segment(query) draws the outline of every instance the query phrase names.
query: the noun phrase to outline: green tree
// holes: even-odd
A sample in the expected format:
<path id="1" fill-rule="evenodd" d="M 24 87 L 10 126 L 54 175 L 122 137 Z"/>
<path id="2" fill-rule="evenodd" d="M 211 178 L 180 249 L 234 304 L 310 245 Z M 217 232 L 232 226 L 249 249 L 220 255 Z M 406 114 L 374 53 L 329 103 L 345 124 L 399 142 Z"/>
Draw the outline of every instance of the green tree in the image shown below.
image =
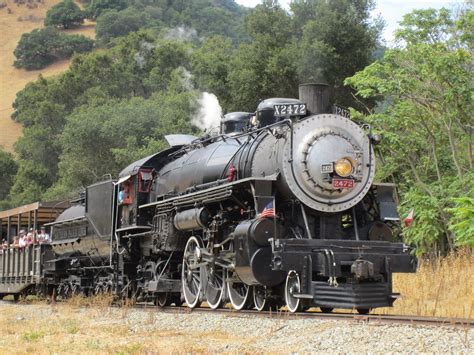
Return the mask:
<path id="1" fill-rule="evenodd" d="M 18 163 L 19 168 L 14 180 L 10 193 L 11 203 L 12 206 L 17 206 L 41 200 L 46 186 L 51 183 L 51 172 L 46 167 L 31 160 L 24 160 L 26 161 L 19 160 Z"/>
<path id="2" fill-rule="evenodd" d="M 22 35 L 14 52 L 16 59 L 13 65 L 18 68 L 24 68 L 28 70 L 35 70 L 43 68 L 57 60 L 71 57 L 75 53 L 81 53 L 91 51 L 94 44 L 93 40 L 81 35 L 66 35 L 51 27 L 41 29 L 35 29 L 31 32 Z"/>
<path id="3" fill-rule="evenodd" d="M 232 68 L 228 78 L 232 99 L 230 110 L 244 110 L 253 111 L 260 100 L 273 96 L 290 97 L 297 95 L 297 88 L 298 80 L 293 55 L 289 49 L 292 44 L 293 34 L 291 27 L 291 18 L 279 5 L 277 1 L 267 0 L 253 9 L 245 19 L 245 28 L 252 41 L 241 45 L 231 63 Z M 276 68 L 277 63 L 283 63 L 287 66 L 283 70 L 285 75 L 282 76 L 281 68 Z"/>
<path id="4" fill-rule="evenodd" d="M 456 17 L 446 9 L 436 10 L 417 10 L 405 16 L 397 33 L 400 46 L 386 51 L 383 59 L 369 66 L 346 81 L 355 88 L 362 97 L 384 100 L 389 103 L 365 118 L 376 129 L 384 133 L 385 143 L 382 147 L 385 159 L 380 178 L 395 176 L 395 180 L 402 182 L 402 212 L 415 207 L 415 221 L 411 227 L 405 230 L 406 239 L 418 246 L 418 252 L 451 250 L 456 246 L 474 244 L 474 234 L 468 239 L 470 224 L 460 223 L 459 216 L 468 216 L 472 203 L 474 184 L 472 146 L 472 111 L 473 107 L 472 84 L 472 47 L 466 35 L 472 29 L 472 9 L 466 8 Z M 459 200 L 466 195 L 468 200 Z M 464 26 L 470 20 L 470 26 Z"/>
<path id="5" fill-rule="evenodd" d="M 50 9 L 48 11 L 44 22 L 46 26 L 50 26 L 61 27 L 65 29 L 78 26 L 84 22 L 85 14 L 73 0 L 64 0 L 59 3 L 55 5 Z"/>
<path id="6" fill-rule="evenodd" d="M 129 8 L 120 11 L 114 10 L 109 10 L 103 13 L 97 18 L 96 33 L 97 38 L 101 44 L 107 44 L 115 38 L 128 35 L 128 33 L 136 31 L 150 24 L 150 19 L 148 15 L 134 8 Z"/>
<path id="7" fill-rule="evenodd" d="M 229 74 L 232 68 L 232 61 L 235 51 L 232 46 L 232 42 L 230 38 L 219 36 L 215 36 L 205 40 L 200 48 L 196 49 L 192 54 L 192 72 L 194 76 L 194 81 L 196 85 L 200 90 L 213 93 L 217 96 L 222 107 L 226 110 L 230 107 L 233 99 L 229 89 Z"/>
<path id="8" fill-rule="evenodd" d="M 233 0 L 181 0 L 179 1 L 159 1 L 155 3 L 155 8 L 160 10 L 159 20 L 167 26 L 171 28 L 180 26 L 195 29 L 200 37 L 205 37 L 220 35 L 230 37 L 234 43 L 240 43 L 247 39 L 243 25 L 243 19 L 248 9 L 238 5 Z"/>
<path id="9" fill-rule="evenodd" d="M 380 21 L 371 19 L 370 12 L 373 8 L 373 0 L 337 0 L 331 1 L 319 0 L 305 1 L 296 0 L 291 3 L 292 15 L 283 10 L 276 0 L 265 0 L 248 14 L 245 19 L 245 29 L 251 41 L 240 46 L 231 65 L 232 69 L 228 77 L 233 100 L 232 109 L 254 110 L 259 100 L 270 97 L 296 97 L 299 83 L 312 81 L 328 83 L 335 88 L 335 100 L 339 105 L 359 107 L 353 97 L 353 90 L 343 86 L 344 79 L 362 69 L 373 61 L 382 25 Z"/>
<path id="10" fill-rule="evenodd" d="M 116 46 L 104 51 L 75 56 L 68 70 L 59 76 L 46 79 L 40 76 L 38 80 L 29 84 L 18 93 L 15 101 L 13 118 L 24 125 L 23 135 L 15 145 L 19 167 L 13 188 L 16 204 L 31 202 L 41 196 L 51 198 L 66 194 L 69 189 L 78 187 L 81 180 L 64 173 L 58 174 L 58 164 L 63 167 L 63 161 L 68 161 L 74 167 L 73 159 L 66 159 L 65 145 L 60 144 L 62 134 L 68 124 L 68 117 L 72 114 L 77 115 L 80 109 L 101 107 L 112 102 L 117 105 L 124 100 L 139 96 L 148 98 L 157 90 L 181 93 L 186 92 L 184 83 L 176 83 L 186 77 L 184 67 L 189 67 L 189 48 L 187 44 L 163 40 L 157 41 L 146 31 L 137 31 L 117 40 Z M 130 145 L 121 152 L 114 169 L 108 172 L 115 172 L 117 165 L 130 163 L 129 157 L 143 151 L 147 145 L 140 141 L 136 146 Z M 71 147 L 75 144 L 78 151 L 82 149 L 80 145 L 82 141 L 76 137 L 71 140 Z M 163 105 L 170 114 L 166 117 L 172 118 L 172 105 Z M 63 175 L 72 177 L 71 183 L 66 183 Z M 156 147 L 154 140 L 150 139 L 150 146 Z M 159 78 L 157 84 L 153 84 L 153 77 Z M 61 183 L 55 184 L 60 175 Z M 179 107 L 183 107 L 183 103 L 176 103 Z M 191 116 L 190 111 L 181 110 Z M 158 112 L 159 108 L 157 104 L 154 109 Z M 187 97 L 183 94 L 176 97 Z"/>
<path id="11" fill-rule="evenodd" d="M 128 7 L 129 2 L 126 0 L 95 0 L 89 2 L 86 7 L 85 10 L 86 17 L 95 20 L 104 12 L 108 10 L 116 10 L 118 11 L 123 10 Z"/>
<path id="12" fill-rule="evenodd" d="M 92 1 L 82 1 L 87 4 L 85 11 L 88 18 L 97 19 L 102 15 L 109 11 L 113 10 L 120 12 L 126 9 L 132 9 L 147 17 L 147 27 L 160 28 L 164 27 L 184 30 L 197 31 L 197 37 L 208 37 L 218 35 L 222 35 L 231 38 L 234 43 L 240 43 L 248 39 L 245 33 L 243 25 L 243 19 L 248 10 L 244 7 L 236 4 L 234 0 L 193 0 L 179 1 L 157 0 L 152 1 L 146 0 L 96 0 Z M 113 38 L 123 35 L 127 26 L 122 24 L 122 28 L 118 29 L 118 22 L 114 26 L 119 35 L 113 35 L 108 37 Z M 115 20 L 109 16 L 107 19 L 108 24 L 105 26 L 110 27 Z"/>
<path id="13" fill-rule="evenodd" d="M 0 148 L 0 181 L 2 182 L 0 185 L 0 201 L 6 199 L 8 195 L 11 184 L 12 185 L 14 177 L 17 171 L 17 165 L 14 159 L 12 154 L 7 152 Z"/>
<path id="14" fill-rule="evenodd" d="M 379 38 L 383 24 L 379 19 L 372 20 L 370 13 L 374 7 L 374 0 L 315 0 L 311 1 L 293 1 L 290 7 L 294 13 L 293 20 L 296 33 L 301 33 L 296 52 L 297 69 L 300 79 L 307 82 L 311 81 L 328 83 L 335 88 L 335 99 L 338 104 L 345 106 L 355 106 L 351 88 L 343 86 L 344 78 L 351 76 L 374 61 L 374 53 L 377 48 Z"/>
<path id="15" fill-rule="evenodd" d="M 148 59 L 147 64 L 150 69 L 148 76 L 144 81 L 144 83 L 148 92 L 152 92 L 164 90 L 168 87 L 171 77 L 172 72 L 179 67 L 188 69 L 190 65 L 189 64 L 189 48 L 187 44 L 170 40 L 162 40 L 157 42 L 152 54 Z"/>
<path id="16" fill-rule="evenodd" d="M 50 53 L 50 49 L 53 45 L 54 40 L 57 36 L 56 31 L 50 27 L 42 30 L 36 29 L 29 33 L 26 33 L 22 35 L 14 52 L 16 59 L 14 62 L 14 66 L 18 68 L 23 68 L 31 70 L 36 69 L 40 69 L 52 63 L 55 59 L 54 55 Z"/>
<path id="17" fill-rule="evenodd" d="M 156 93 L 148 99 L 136 97 L 129 100 L 120 101 L 113 99 L 100 106 L 89 106 L 80 108 L 69 117 L 61 138 L 63 153 L 61 157 L 59 182 L 49 192 L 50 197 L 56 193 L 73 189 L 79 186 L 86 186 L 106 173 L 118 174 L 121 169 L 135 160 L 164 148 L 168 145 L 163 140 L 165 134 L 180 133 L 191 133 L 195 130 L 190 125 L 190 118 L 195 106 L 195 93 L 169 91 L 165 93 Z"/>
<path id="18" fill-rule="evenodd" d="M 465 197 L 453 198 L 454 206 L 447 209 L 447 212 L 452 214 L 450 221 L 449 228 L 454 234 L 456 236 L 456 240 L 459 245 L 465 245 L 474 248 L 474 197 L 470 196 L 463 196 Z"/>

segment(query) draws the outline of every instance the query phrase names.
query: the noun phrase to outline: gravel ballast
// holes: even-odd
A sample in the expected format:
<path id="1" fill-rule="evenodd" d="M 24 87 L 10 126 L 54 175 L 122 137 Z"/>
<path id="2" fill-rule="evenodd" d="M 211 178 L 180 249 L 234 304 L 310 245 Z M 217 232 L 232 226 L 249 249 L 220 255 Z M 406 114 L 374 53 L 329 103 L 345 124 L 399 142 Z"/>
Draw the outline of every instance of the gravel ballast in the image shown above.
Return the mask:
<path id="1" fill-rule="evenodd" d="M 75 322 L 77 331 L 70 335 L 77 341 L 84 340 L 86 350 L 99 352 L 119 349 L 133 343 L 138 345 L 134 349 L 138 352 L 156 351 L 161 352 L 189 351 L 208 352 L 278 352 L 282 353 L 297 352 L 351 353 L 382 352 L 403 352 L 472 353 L 474 348 L 474 329 L 450 326 L 433 326 L 367 323 L 352 321 L 340 321 L 299 318 L 285 314 L 275 315 L 270 318 L 248 315 L 172 312 L 151 309 L 75 307 L 64 305 L 29 304 L 25 305 L 0 302 L 0 312 L 4 314 L 0 329 L 7 327 L 8 322 L 18 324 L 29 321 L 29 327 L 46 322 L 67 321 Z M 44 335 L 41 340 L 50 351 L 62 351 L 61 347 L 53 348 L 49 345 L 55 338 Z M 0 341 L 0 352 L 9 348 L 9 337 L 3 337 Z"/>

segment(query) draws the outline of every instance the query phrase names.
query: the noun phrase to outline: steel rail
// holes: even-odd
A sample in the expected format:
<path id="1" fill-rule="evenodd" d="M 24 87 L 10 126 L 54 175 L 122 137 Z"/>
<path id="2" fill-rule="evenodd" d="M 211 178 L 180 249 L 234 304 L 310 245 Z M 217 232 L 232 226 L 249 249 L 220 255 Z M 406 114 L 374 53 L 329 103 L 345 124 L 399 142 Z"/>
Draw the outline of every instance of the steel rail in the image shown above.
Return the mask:
<path id="1" fill-rule="evenodd" d="M 190 308 L 183 306 L 178 307 L 174 306 L 159 307 L 151 303 L 137 303 L 130 308 L 135 309 L 149 311 L 154 311 L 175 314 L 209 313 L 214 314 L 224 314 L 229 317 L 242 317 L 246 318 L 253 317 L 258 317 L 289 320 L 313 319 L 339 321 L 350 321 L 363 324 L 401 324 L 417 326 L 421 325 L 426 326 L 445 326 L 458 327 L 466 329 L 474 328 L 474 319 L 460 318 L 434 317 L 403 315 L 379 314 L 372 314 L 362 315 L 354 313 L 326 313 L 311 311 L 291 313 L 286 311 L 278 310 L 265 311 L 249 310 L 242 310 L 238 311 L 231 308 L 223 308 L 213 309 L 205 307 Z M 17 302 L 10 300 L 0 300 L 0 303 L 13 304 L 17 304 Z M 18 305 L 34 305 L 27 302 L 22 302 Z M 67 301 L 54 301 L 60 303 L 67 303 Z M 116 303 L 114 307 L 121 308 Z"/>
<path id="2" fill-rule="evenodd" d="M 223 308 L 213 309 L 202 307 L 191 309 L 183 306 L 179 307 L 168 306 L 160 308 L 151 304 L 137 304 L 134 308 L 153 310 L 157 310 L 161 312 L 183 314 L 199 313 L 224 314 L 231 317 L 249 317 L 253 316 L 260 317 L 286 319 L 291 320 L 306 319 L 310 318 L 324 320 L 342 320 L 370 324 L 382 324 L 393 323 L 413 325 L 450 326 L 469 328 L 474 328 L 474 319 L 458 318 L 434 317 L 403 315 L 379 314 L 371 314 L 363 315 L 352 313 L 324 313 L 312 311 L 291 313 L 286 311 L 274 310 L 270 311 L 242 310 L 238 311 L 230 308 Z"/>

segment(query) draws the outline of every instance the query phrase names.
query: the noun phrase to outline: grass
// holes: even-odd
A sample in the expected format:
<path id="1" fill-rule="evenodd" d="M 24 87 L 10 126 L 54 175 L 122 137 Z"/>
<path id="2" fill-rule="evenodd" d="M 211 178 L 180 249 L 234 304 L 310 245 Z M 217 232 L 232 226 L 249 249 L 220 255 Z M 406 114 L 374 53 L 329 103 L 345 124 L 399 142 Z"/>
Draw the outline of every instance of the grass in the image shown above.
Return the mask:
<path id="1" fill-rule="evenodd" d="M 376 313 L 387 313 L 401 315 L 408 315 L 431 316 L 454 318 L 474 318 L 474 253 L 469 250 L 462 250 L 454 254 L 435 260 L 422 260 L 416 274 L 394 274 L 394 292 L 401 292 L 401 298 L 396 301 L 393 308 L 376 309 Z"/>
<path id="2" fill-rule="evenodd" d="M 4 147 L 7 151 L 12 151 L 13 145 L 22 132 L 21 125 L 13 121 L 10 117 L 13 111 L 12 104 L 16 97 L 16 93 L 24 88 L 26 84 L 37 79 L 38 75 L 41 74 L 46 77 L 56 75 L 65 71 L 69 66 L 69 60 L 65 60 L 59 61 L 41 70 L 31 71 L 13 68 L 14 57 L 13 52 L 22 34 L 33 30 L 33 29 L 43 27 L 43 20 L 48 9 L 59 2 L 61 0 L 44 0 L 41 2 L 35 2 L 36 8 L 29 8 L 25 5 L 21 5 L 17 6 L 13 0 L 1 0 L 0 3 L 6 3 L 6 7 L 0 9 L 0 98 L 0 146 Z M 89 37 L 95 37 L 94 23 L 88 23 L 76 29 L 66 31 L 66 33 L 71 33 L 82 34 Z"/>
<path id="3" fill-rule="evenodd" d="M 23 353 L 27 352 L 37 354 L 64 353 L 74 353 L 127 354 L 150 353 L 181 353 L 184 348 L 192 353 L 203 352 L 207 348 L 196 348 L 194 335 L 225 343 L 228 339 L 226 334 L 212 334 L 196 332 L 192 337 L 179 331 L 162 329 L 155 324 L 156 309 L 145 315 L 143 326 L 137 327 L 136 322 L 131 322 L 128 316 L 121 318 L 122 310 L 111 308 L 102 301 L 98 302 L 93 298 L 86 300 L 79 300 L 75 298 L 71 302 L 48 304 L 37 301 L 31 302 L 27 301 L 21 306 L 1 306 L 0 329 L 0 354 L 13 353 Z"/>
<path id="4" fill-rule="evenodd" d="M 68 321 L 67 323 L 66 321 L 65 327 L 64 327 L 67 333 L 70 334 L 75 334 L 79 332 L 79 328 L 75 321 Z"/>
<path id="5" fill-rule="evenodd" d="M 68 305 L 74 307 L 78 308 L 85 307 L 92 307 L 100 309 L 107 309 L 112 305 L 113 301 L 113 295 L 99 295 L 91 297 L 86 297 L 79 295 L 71 298 L 67 301 Z"/>
<path id="6" fill-rule="evenodd" d="M 30 331 L 32 332 L 27 332 L 22 335 L 22 339 L 27 342 L 32 342 L 42 338 L 45 336 L 45 333 L 40 331 Z"/>

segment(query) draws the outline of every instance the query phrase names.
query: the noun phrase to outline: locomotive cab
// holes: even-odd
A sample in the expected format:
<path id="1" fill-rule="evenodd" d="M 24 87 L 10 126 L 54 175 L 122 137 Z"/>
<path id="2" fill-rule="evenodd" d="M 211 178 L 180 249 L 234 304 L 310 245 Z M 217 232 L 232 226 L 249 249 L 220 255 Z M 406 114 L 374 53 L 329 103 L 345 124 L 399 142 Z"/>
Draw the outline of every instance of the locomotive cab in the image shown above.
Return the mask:
<path id="1" fill-rule="evenodd" d="M 155 175 L 155 170 L 151 167 L 140 167 L 134 175 L 121 178 L 118 182 L 118 194 L 117 198 L 119 213 L 119 227 L 127 227 L 145 224 L 142 217 L 137 212 L 140 205 L 148 203 L 150 194 L 153 184 L 153 179 Z"/>

